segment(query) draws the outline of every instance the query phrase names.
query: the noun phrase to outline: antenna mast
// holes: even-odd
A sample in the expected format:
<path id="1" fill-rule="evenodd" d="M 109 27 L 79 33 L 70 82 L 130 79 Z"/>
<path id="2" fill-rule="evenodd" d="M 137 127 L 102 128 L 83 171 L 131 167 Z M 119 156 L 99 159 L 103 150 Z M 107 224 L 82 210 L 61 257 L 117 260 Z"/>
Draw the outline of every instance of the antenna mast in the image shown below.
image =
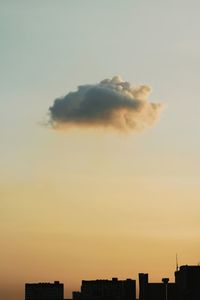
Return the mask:
<path id="1" fill-rule="evenodd" d="M 178 262 L 178 256 L 176 252 L 176 271 L 180 270 L 179 269 Z"/>

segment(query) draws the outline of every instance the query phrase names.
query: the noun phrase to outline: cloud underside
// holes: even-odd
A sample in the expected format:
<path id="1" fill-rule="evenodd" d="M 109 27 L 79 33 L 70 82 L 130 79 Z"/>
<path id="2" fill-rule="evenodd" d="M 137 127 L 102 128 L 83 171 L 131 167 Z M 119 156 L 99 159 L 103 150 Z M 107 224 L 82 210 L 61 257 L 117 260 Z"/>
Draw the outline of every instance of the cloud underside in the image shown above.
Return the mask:
<path id="1" fill-rule="evenodd" d="M 72 127 L 95 127 L 110 128 L 122 131 L 141 131 L 154 125 L 159 118 L 162 105 L 158 103 L 147 102 L 151 90 L 150 86 L 142 85 L 138 87 L 132 87 L 130 83 L 122 80 L 119 76 L 116 76 L 111 79 L 106 79 L 97 84 L 85 85 L 79 86 L 77 91 L 68 93 L 66 96 L 56 99 L 53 105 L 49 108 L 50 114 L 50 123 L 53 128 L 58 129 L 68 129 Z"/>

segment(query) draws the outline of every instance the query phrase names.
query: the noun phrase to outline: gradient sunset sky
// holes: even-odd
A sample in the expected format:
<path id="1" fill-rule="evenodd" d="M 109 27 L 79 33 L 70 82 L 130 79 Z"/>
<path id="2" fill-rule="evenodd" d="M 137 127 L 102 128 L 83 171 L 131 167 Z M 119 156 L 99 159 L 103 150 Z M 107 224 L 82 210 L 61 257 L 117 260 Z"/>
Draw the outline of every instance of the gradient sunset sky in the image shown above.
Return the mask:
<path id="1" fill-rule="evenodd" d="M 160 281 L 162 277 L 173 277 L 177 252 L 180 264 L 198 264 L 200 260 L 200 119 L 199 82 L 200 74 L 200 41 L 199 37 L 200 19 L 200 2 L 196 0 L 123 0 L 80 1 L 54 0 L 0 0 L 0 67 L 1 85 L 0 94 L 0 236 L 1 240 L 0 275 L 0 300 L 22 300 L 24 296 L 24 283 L 60 280 L 65 283 L 65 296 L 70 297 L 71 291 L 79 289 L 81 279 L 112 278 L 137 278 L 138 272 L 149 272 L 151 281 Z M 90 129 L 55 130 L 44 125 L 48 118 L 48 110 L 55 99 L 77 89 L 79 85 L 97 83 L 118 74 L 134 85 L 147 84 L 153 88 L 149 101 L 165 103 L 165 107 L 157 124 L 143 133 L 124 134 L 113 131 Z"/>

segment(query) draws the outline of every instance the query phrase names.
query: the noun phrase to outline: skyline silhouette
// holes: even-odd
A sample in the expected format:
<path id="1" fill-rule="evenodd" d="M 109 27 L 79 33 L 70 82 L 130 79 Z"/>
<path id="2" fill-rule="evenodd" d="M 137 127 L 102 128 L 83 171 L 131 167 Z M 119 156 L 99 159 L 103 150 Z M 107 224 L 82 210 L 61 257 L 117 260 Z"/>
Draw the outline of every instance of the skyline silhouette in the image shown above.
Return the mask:
<path id="1" fill-rule="evenodd" d="M 175 282 L 169 282 L 169 278 L 163 277 L 160 283 L 156 282 L 149 282 L 149 275 L 146 273 L 138 273 L 139 283 L 139 298 L 136 297 L 136 280 L 134 279 L 118 280 L 118 278 L 114 277 L 110 280 L 106 279 L 86 280 L 82 280 L 81 288 L 80 291 L 73 291 L 71 300 L 200 300 L 200 266 L 191 266 L 185 265 L 175 270 Z M 54 283 L 25 283 L 25 300 L 64 300 L 64 284 L 54 280 Z"/>

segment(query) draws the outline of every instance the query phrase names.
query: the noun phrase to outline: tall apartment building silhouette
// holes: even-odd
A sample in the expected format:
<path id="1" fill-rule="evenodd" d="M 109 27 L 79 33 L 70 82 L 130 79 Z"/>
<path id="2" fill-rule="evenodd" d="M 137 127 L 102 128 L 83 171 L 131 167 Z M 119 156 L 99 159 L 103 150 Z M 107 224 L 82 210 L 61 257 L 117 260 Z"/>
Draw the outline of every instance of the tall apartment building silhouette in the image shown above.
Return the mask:
<path id="1" fill-rule="evenodd" d="M 112 278 L 112 280 L 98 280 L 86 281 L 84 280 L 82 281 L 81 292 L 73 292 L 73 300 L 136 300 L 136 281 L 131 279 L 122 280 L 118 280 L 118 278 Z"/>
<path id="2" fill-rule="evenodd" d="M 25 286 L 25 300 L 63 300 L 64 298 L 64 285 L 58 281 L 54 281 L 54 283 L 26 283 Z"/>
<path id="3" fill-rule="evenodd" d="M 199 300 L 200 298 L 200 266 L 192 266 L 184 265 L 186 266 L 181 266 L 180 269 L 175 272 L 175 279 L 177 291 L 177 300 Z"/>

